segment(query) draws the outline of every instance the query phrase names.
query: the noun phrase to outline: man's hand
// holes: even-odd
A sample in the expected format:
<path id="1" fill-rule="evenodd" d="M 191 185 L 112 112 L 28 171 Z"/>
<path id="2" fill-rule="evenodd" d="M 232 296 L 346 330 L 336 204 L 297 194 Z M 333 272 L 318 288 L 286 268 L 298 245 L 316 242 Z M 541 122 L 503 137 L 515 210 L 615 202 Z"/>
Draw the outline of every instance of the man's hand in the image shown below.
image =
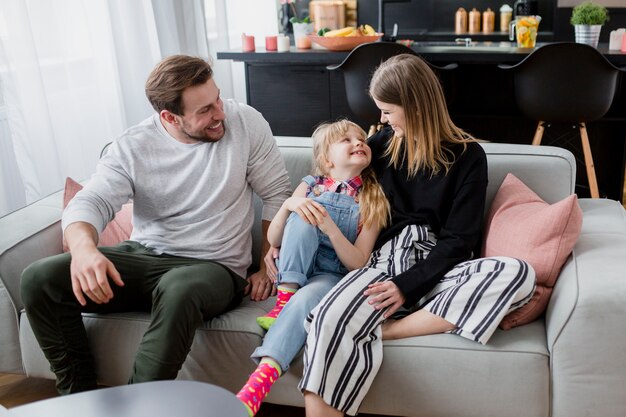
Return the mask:
<path id="1" fill-rule="evenodd" d="M 96 304 L 108 303 L 113 297 L 113 292 L 109 283 L 108 277 L 118 286 L 124 286 L 121 276 L 114 266 L 96 247 L 97 233 L 92 225 L 82 222 L 71 223 L 65 230 L 64 237 L 70 249 L 71 257 L 71 263 L 70 268 L 72 289 L 77 300 L 82 306 L 86 305 L 85 295 Z"/>
<path id="2" fill-rule="evenodd" d="M 263 260 L 266 267 L 266 271 L 267 275 L 272 282 L 276 284 L 278 270 L 276 264 L 276 260 L 279 256 L 279 248 L 271 247 L 268 251 Z"/>
<path id="3" fill-rule="evenodd" d="M 389 280 L 389 281 L 375 283 L 369 285 L 367 290 L 364 293 L 365 296 L 370 296 L 368 303 L 373 306 L 377 310 L 387 308 L 387 310 L 384 314 L 385 319 L 391 316 L 403 305 L 406 300 L 403 294 L 397 286 L 396 284 Z"/>
<path id="4" fill-rule="evenodd" d="M 277 271 L 274 261 L 272 260 L 271 265 L 268 265 L 268 257 L 276 251 L 276 257 L 278 254 L 278 250 L 270 246 L 267 240 L 267 235 L 270 222 L 266 220 L 262 221 L 263 234 L 264 238 L 261 254 L 266 253 L 266 255 L 260 260 L 260 270 L 252 275 L 247 279 L 249 283 L 245 290 L 245 294 L 250 293 L 251 300 L 258 301 L 262 301 L 276 294 L 277 290 L 274 282 Z"/>
<path id="5" fill-rule="evenodd" d="M 250 299 L 256 301 L 262 301 L 276 294 L 276 288 L 273 283 L 267 275 L 265 267 L 257 272 L 251 275 L 248 279 L 249 283 L 245 290 L 245 294 L 250 294 Z"/>
<path id="6" fill-rule="evenodd" d="M 118 286 L 123 286 L 124 284 L 119 273 L 111 262 L 99 251 L 94 247 L 92 248 L 83 248 L 72 252 L 71 267 L 71 281 L 74 294 L 76 298 L 83 307 L 87 304 L 83 293 L 91 300 L 97 304 L 108 303 L 113 297 L 113 292 L 110 286 L 108 277 Z"/>

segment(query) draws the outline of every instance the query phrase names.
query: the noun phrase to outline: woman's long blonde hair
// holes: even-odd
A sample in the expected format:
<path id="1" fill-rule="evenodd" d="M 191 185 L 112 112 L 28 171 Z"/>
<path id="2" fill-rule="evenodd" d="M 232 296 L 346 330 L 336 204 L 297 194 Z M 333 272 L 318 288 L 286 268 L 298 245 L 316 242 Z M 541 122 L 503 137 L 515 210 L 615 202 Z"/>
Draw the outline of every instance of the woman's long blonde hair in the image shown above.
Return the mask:
<path id="1" fill-rule="evenodd" d="M 366 226 L 376 225 L 381 229 L 387 225 L 390 215 L 390 209 L 389 204 L 371 166 L 368 166 L 362 171 L 361 176 L 363 184 L 362 188 L 359 194 L 359 203 L 360 223 Z M 347 133 L 350 128 L 354 128 L 365 141 L 366 135 L 365 131 L 356 124 L 350 121 L 344 119 L 330 123 L 324 123 L 318 126 L 313 133 L 312 137 L 313 141 L 313 175 L 328 176 L 327 164 L 330 145 L 342 139 Z"/>
<path id="2" fill-rule="evenodd" d="M 477 140 L 455 125 L 449 115 L 442 87 L 437 76 L 425 61 L 415 55 L 403 54 L 392 57 L 381 64 L 374 73 L 369 88 L 370 96 L 381 102 L 401 106 L 405 115 L 404 137 L 393 136 L 385 154 L 390 157 L 392 166 L 397 169 L 406 159 L 409 177 L 413 177 L 422 169 L 429 170 L 433 176 L 443 169 L 447 172 L 454 162 L 454 154 L 445 145 L 450 144 L 463 144 L 464 148 L 468 142 Z"/>

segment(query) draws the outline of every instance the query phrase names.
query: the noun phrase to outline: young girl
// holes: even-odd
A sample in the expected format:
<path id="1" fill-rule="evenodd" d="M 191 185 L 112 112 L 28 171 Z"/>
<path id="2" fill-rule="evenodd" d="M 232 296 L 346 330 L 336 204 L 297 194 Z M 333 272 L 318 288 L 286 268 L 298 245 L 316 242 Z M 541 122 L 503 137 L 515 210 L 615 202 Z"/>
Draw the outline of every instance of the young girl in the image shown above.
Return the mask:
<path id="1" fill-rule="evenodd" d="M 246 406 L 250 416 L 255 415 L 272 385 L 282 373 L 288 369 L 290 363 L 303 346 L 306 336 L 303 324 L 307 315 L 321 299 L 347 272 L 364 266 L 370 254 L 379 231 L 386 223 L 389 213 L 388 202 L 370 167 L 371 151 L 366 142 L 366 133 L 355 124 L 346 120 L 324 124 L 313 132 L 314 176 L 307 176 L 286 201 L 272 221 L 268 231 L 268 239 L 272 247 L 281 247 L 278 263 L 278 297 L 276 306 L 269 314 L 258 319 L 260 324 L 269 329 L 262 344 L 251 356 L 259 365 L 237 396 Z"/>
<path id="2" fill-rule="evenodd" d="M 381 122 L 388 125 L 369 139 L 372 152 L 372 165 L 392 207 L 391 223 L 381 232 L 367 267 L 350 273 L 324 297 L 307 319 L 308 334 L 304 358 L 304 370 L 300 387 L 304 392 L 306 417 L 355 415 L 377 373 L 383 358 L 383 340 L 440 333 L 452 333 L 483 344 L 487 342 L 504 316 L 530 300 L 534 290 L 534 270 L 524 261 L 505 257 L 473 259 L 479 252 L 487 182 L 487 159 L 482 147 L 450 120 L 441 86 L 435 74 L 423 60 L 413 55 L 397 55 L 382 63 L 374 73 L 370 86 L 370 94 L 381 113 Z M 384 321 L 404 306 L 413 312 L 404 319 Z"/>

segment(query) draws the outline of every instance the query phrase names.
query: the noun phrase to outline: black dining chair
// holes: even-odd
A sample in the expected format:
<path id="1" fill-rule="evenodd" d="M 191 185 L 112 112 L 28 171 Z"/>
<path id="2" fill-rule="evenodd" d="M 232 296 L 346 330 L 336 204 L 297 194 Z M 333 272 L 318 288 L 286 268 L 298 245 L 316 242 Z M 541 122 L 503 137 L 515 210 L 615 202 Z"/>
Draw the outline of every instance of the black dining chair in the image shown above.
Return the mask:
<path id="1" fill-rule="evenodd" d="M 401 54 L 412 54 L 417 55 L 412 49 L 402 44 L 393 42 L 374 42 L 360 45 L 354 48 L 340 64 L 327 66 L 329 71 L 342 71 L 344 78 L 346 95 L 349 108 L 355 115 L 369 124 L 369 136 L 375 132 L 380 119 L 380 112 L 370 97 L 368 91 L 371 78 L 376 68 L 384 61 L 393 56 Z M 441 72 L 454 69 L 459 66 L 454 63 L 441 67 L 429 64 L 439 77 Z"/>
<path id="2" fill-rule="evenodd" d="M 592 154 L 586 128 L 586 123 L 602 118 L 610 108 L 616 91 L 620 69 L 614 66 L 592 46 L 569 42 L 561 42 L 542 46 L 534 51 L 518 64 L 512 65 L 498 65 L 502 69 L 512 71 L 516 103 L 521 111 L 528 117 L 538 122 L 532 144 L 540 146 L 546 125 L 550 122 L 563 122 L 574 123 L 579 130 L 591 197 L 596 198 L 600 197 Z"/>

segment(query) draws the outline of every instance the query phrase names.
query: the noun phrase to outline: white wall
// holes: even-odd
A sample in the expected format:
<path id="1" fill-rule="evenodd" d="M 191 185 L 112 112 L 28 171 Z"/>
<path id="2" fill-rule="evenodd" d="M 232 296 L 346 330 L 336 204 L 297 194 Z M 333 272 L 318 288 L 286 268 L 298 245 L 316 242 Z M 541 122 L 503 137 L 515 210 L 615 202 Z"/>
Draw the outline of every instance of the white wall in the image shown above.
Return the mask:
<path id="1" fill-rule="evenodd" d="M 241 37 L 242 33 L 255 36 L 255 43 L 257 48 L 264 48 L 264 40 L 266 35 L 278 34 L 278 0 L 227 0 L 222 2 L 218 0 L 206 0 L 207 14 L 212 13 L 211 8 L 214 8 L 216 16 L 215 27 L 206 27 L 209 34 L 211 54 L 214 58 L 215 78 L 222 91 L 222 97 L 227 98 L 233 98 L 241 102 L 246 102 L 244 64 L 240 62 L 224 61 L 215 59 L 217 52 L 229 50 L 241 50 Z"/>

